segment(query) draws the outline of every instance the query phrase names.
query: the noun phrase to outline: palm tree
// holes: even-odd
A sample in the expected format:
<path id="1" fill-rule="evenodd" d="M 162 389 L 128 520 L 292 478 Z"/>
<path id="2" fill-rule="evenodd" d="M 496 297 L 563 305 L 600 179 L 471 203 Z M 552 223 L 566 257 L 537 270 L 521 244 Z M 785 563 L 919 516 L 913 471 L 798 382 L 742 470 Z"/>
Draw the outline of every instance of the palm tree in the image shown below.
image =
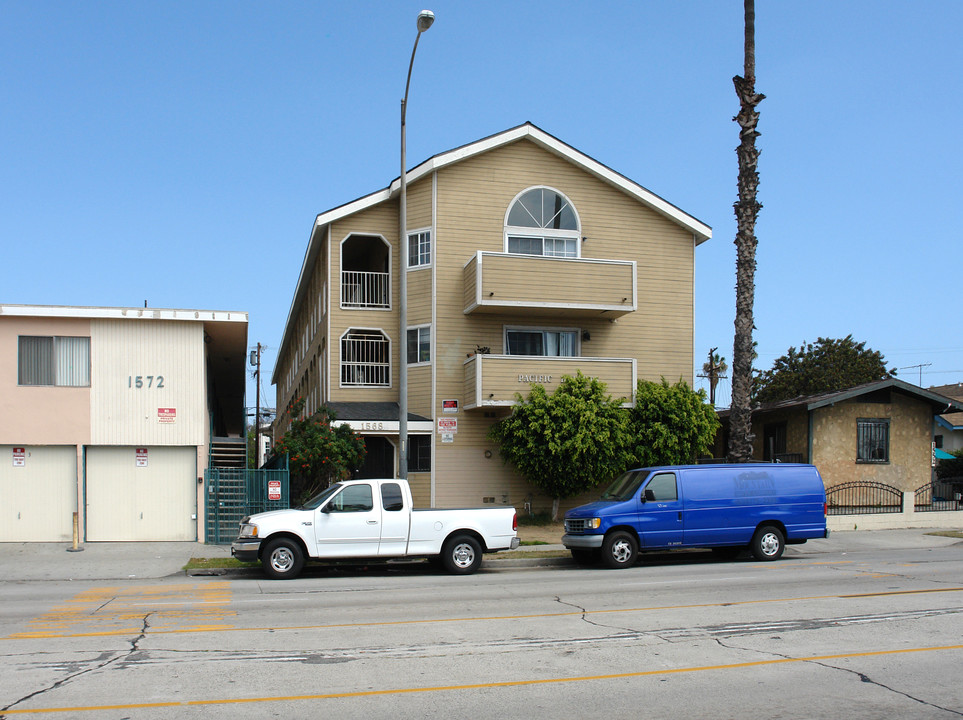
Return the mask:
<path id="1" fill-rule="evenodd" d="M 715 407 L 716 388 L 719 380 L 725 377 L 724 373 L 728 370 L 728 366 L 724 357 L 716 352 L 717 348 L 712 348 L 709 352 L 708 360 L 702 367 L 703 377 L 708 378 L 710 387 L 710 404 Z"/>
<path id="2" fill-rule="evenodd" d="M 737 251 L 736 313 L 735 317 L 732 377 L 732 393 L 728 457 L 731 462 L 746 462 L 751 458 L 753 437 L 751 430 L 751 398 L 754 320 L 753 316 L 755 260 L 756 245 L 755 224 L 761 206 L 757 199 L 759 179 L 757 168 L 759 152 L 755 144 L 759 114 L 755 107 L 765 96 L 755 91 L 754 0 L 744 0 L 745 29 L 744 50 L 744 74 L 733 78 L 736 93 L 740 101 L 740 112 L 734 119 L 740 125 L 740 144 L 737 149 L 738 167 L 738 199 L 734 206 L 737 223 L 735 243 Z"/>

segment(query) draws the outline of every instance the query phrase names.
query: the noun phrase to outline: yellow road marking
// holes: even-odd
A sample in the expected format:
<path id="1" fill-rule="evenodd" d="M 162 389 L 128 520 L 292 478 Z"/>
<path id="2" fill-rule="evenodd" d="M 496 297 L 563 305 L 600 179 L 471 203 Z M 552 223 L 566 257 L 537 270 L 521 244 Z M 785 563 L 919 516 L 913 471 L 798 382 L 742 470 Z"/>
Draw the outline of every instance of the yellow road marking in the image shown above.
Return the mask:
<path id="1" fill-rule="evenodd" d="M 74 713 L 153 708 L 205 706 L 354 698 L 423 693 L 446 692 L 583 682 L 726 670 L 835 660 L 963 649 L 963 645 L 949 645 L 918 648 L 909 648 L 789 658 L 777 658 L 748 662 L 716 665 L 684 667 L 601 675 L 549 678 L 453 685 L 419 687 L 318 694 L 245 698 L 227 698 L 203 700 L 65 707 L 26 709 L 9 709 L 4 711 L 4 715 L 13 715 L 70 712 Z"/>
<path id="2" fill-rule="evenodd" d="M 592 610 L 578 610 L 562 612 L 496 616 L 439 618 L 369 622 L 335 623 L 331 624 L 258 627 L 247 628 L 230 625 L 203 625 L 184 628 L 146 628 L 145 635 L 178 634 L 205 632 L 237 632 L 294 631 L 357 628 L 512 620 L 519 620 L 605 614 L 638 613 L 671 610 L 685 610 L 715 607 L 735 607 L 749 605 L 782 603 L 836 599 L 850 599 L 938 593 L 963 592 L 963 587 L 952 587 L 914 590 L 900 590 L 869 593 L 808 596 L 792 598 L 780 598 L 651 607 Z M 62 633 L 35 631 L 12 634 L 1 639 L 48 639 L 130 635 L 133 631 L 139 633 L 144 630 L 138 626 L 107 630 L 76 633 Z"/>

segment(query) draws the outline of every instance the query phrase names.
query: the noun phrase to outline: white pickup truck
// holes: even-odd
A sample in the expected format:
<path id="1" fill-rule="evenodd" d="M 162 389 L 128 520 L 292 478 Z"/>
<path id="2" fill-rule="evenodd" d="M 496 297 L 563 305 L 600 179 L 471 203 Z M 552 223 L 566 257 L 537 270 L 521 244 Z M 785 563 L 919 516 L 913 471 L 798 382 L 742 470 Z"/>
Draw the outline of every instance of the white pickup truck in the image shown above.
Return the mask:
<path id="1" fill-rule="evenodd" d="M 297 577 L 308 559 L 326 560 L 365 559 L 383 560 L 423 556 L 438 561 L 451 574 L 471 574 L 481 565 L 482 553 L 518 548 L 516 510 L 511 507 L 464 509 L 412 509 L 410 489 L 406 481 L 399 479 L 366 479 L 340 482 L 329 487 L 298 508 L 260 513 L 241 520 L 238 537 L 232 544 L 232 555 L 241 561 L 260 561 L 267 575 L 277 580 Z"/>

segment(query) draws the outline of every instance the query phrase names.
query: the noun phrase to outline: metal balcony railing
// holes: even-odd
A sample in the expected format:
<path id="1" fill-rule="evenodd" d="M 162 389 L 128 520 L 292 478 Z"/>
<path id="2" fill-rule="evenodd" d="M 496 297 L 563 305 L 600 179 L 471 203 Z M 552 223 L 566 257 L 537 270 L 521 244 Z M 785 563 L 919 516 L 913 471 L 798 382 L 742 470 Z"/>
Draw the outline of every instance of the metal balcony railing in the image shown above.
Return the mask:
<path id="1" fill-rule="evenodd" d="M 343 308 L 378 308 L 385 309 L 390 308 L 390 274 L 381 272 L 342 271 L 341 304 Z"/>

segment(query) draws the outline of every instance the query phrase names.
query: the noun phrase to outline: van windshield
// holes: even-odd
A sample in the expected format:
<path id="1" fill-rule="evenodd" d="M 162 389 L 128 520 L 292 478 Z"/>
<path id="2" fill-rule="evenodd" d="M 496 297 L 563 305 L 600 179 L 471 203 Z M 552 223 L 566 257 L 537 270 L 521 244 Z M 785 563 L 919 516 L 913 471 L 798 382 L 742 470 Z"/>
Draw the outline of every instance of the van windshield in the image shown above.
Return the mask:
<path id="1" fill-rule="evenodd" d="M 612 483 L 601 496 L 600 500 L 622 501 L 630 499 L 635 495 L 643 481 L 648 477 L 648 472 L 644 470 L 633 470 L 625 473 Z"/>

